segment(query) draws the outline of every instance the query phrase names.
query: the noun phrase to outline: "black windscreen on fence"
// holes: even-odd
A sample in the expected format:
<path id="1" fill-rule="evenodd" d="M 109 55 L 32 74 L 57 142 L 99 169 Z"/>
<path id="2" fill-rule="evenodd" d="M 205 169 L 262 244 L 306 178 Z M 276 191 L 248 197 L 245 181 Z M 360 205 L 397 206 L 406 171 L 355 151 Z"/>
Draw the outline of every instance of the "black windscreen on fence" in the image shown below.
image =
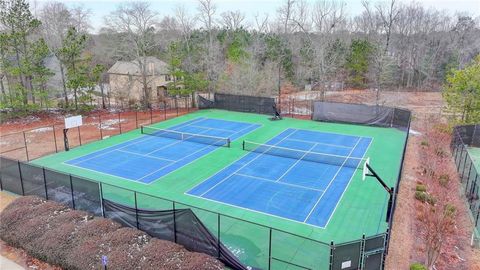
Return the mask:
<path id="1" fill-rule="evenodd" d="M 76 209 L 86 211 L 92 213 L 97 216 L 102 216 L 102 210 L 100 189 L 98 183 L 72 176 L 72 182 L 73 196 Z"/>
<path id="2" fill-rule="evenodd" d="M 251 113 L 265 114 L 274 115 L 275 100 L 274 98 L 266 97 L 260 97 L 239 95 L 225 94 L 215 93 L 213 101 L 207 99 L 199 96 L 198 104 L 200 109 L 214 108 L 219 109 Z"/>
<path id="3" fill-rule="evenodd" d="M 106 217 L 111 218 L 119 222 L 125 226 L 138 228 L 152 236 L 162 239 L 176 242 L 191 251 L 204 253 L 218 258 L 229 267 L 236 269 L 247 269 L 231 252 L 216 239 L 195 215 L 190 209 L 163 210 L 159 211 L 134 208 L 120 204 L 107 200 L 103 200 L 104 209 Z"/>
<path id="4" fill-rule="evenodd" d="M 333 260 L 331 269 L 336 270 L 353 270 L 360 269 L 360 254 L 362 253 L 361 248 L 361 241 L 345 244 L 335 246 L 333 252 Z"/>
<path id="5" fill-rule="evenodd" d="M 45 169 L 45 178 L 47 189 L 48 199 L 51 200 L 68 205 L 69 207 L 74 208 L 74 204 L 72 194 L 70 176 L 63 173 Z"/>
<path id="6" fill-rule="evenodd" d="M 0 157 L 0 178 L 2 189 L 17 194 L 23 195 L 23 191 L 22 182 L 20 181 L 21 177 L 20 173 L 19 162 L 6 158 Z"/>
<path id="7" fill-rule="evenodd" d="M 23 182 L 24 189 L 25 195 L 35 195 L 46 199 L 46 193 L 43 169 L 29 164 L 21 163 L 20 165 Z"/>
<path id="8" fill-rule="evenodd" d="M 358 104 L 352 104 L 332 102 L 322 102 L 318 101 L 314 103 L 314 110 L 312 119 L 317 121 L 336 122 L 366 125 L 388 127 L 394 127 L 405 131 L 408 129 L 410 118 L 410 111 L 396 108 L 381 106 L 377 106 Z"/>

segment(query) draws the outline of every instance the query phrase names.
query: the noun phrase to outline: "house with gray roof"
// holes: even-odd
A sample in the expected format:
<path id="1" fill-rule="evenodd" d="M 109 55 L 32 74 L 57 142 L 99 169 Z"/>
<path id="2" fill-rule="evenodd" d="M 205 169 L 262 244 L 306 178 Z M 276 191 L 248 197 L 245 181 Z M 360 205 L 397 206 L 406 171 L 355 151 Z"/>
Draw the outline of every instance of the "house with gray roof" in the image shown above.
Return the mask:
<path id="1" fill-rule="evenodd" d="M 145 74 L 148 87 L 147 88 L 148 99 L 153 103 L 163 101 L 167 95 L 167 85 L 173 80 L 168 69 L 168 64 L 154 57 L 144 57 L 146 58 L 136 59 L 132 61 L 117 61 L 107 72 L 109 77 L 110 91 L 110 97 L 114 99 L 117 105 L 131 105 L 139 103 L 145 96 L 143 80 L 143 74 Z"/>

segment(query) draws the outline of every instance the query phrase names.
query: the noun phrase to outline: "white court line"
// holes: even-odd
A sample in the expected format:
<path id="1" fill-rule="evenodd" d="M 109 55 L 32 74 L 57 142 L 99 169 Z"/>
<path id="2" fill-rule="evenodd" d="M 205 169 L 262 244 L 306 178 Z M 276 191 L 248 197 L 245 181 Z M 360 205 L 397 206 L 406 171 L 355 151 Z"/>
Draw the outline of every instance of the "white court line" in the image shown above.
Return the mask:
<path id="1" fill-rule="evenodd" d="M 305 223 L 314 211 L 318 204 L 321 200 L 326 192 L 327 192 L 329 188 L 340 172 L 343 168 L 344 164 L 346 163 L 348 159 L 351 155 L 358 144 L 361 140 L 361 138 L 358 138 L 356 143 L 354 147 L 352 149 L 349 154 L 335 174 L 330 181 L 326 188 L 324 193 L 321 194 L 321 195 L 305 219 L 304 221 Z M 358 169 L 358 164 L 357 167 Z"/>
<path id="2" fill-rule="evenodd" d="M 194 125 L 191 127 L 202 128 L 204 129 L 207 128 L 210 130 L 217 130 L 219 131 L 232 133 L 235 131 L 233 130 L 223 129 L 211 127 L 203 126 Z M 250 123 L 246 123 L 249 125 L 250 125 Z"/>
<path id="3" fill-rule="evenodd" d="M 312 151 L 311 150 L 318 144 L 315 143 L 309 150 L 304 153 L 300 159 L 299 159 L 286 170 L 285 173 L 280 176 L 275 182 L 277 182 L 279 181 L 289 172 L 308 154 Z"/>
<path id="4" fill-rule="evenodd" d="M 313 130 L 298 128 L 294 128 L 297 130 L 311 132 L 328 133 L 326 134 L 340 135 L 348 137 L 351 137 L 355 139 L 362 138 L 372 139 L 371 137 L 359 136 L 350 134 L 346 134 L 342 133 L 328 131 L 318 130 Z M 340 124 L 342 123 L 338 123 L 336 124 Z M 369 126 L 364 126 L 367 127 Z M 323 123 L 322 121 L 321 123 Z"/>
<path id="5" fill-rule="evenodd" d="M 161 170 L 178 162 L 188 157 L 209 147 L 211 147 L 220 148 L 213 145 L 207 145 L 207 146 L 200 149 L 184 157 L 169 164 L 164 166 L 157 170 L 138 179 L 136 180 L 141 180 L 148 176 L 149 176 Z M 196 158 L 190 162 L 174 170 L 175 171 L 197 160 L 199 158 Z M 249 126 L 241 130 L 236 132 L 237 133 L 231 134 L 233 135 L 242 131 L 251 126 L 250 124 Z M 164 174 L 166 175 L 162 175 L 161 178 L 167 175 L 169 174 Z M 184 141 L 179 141 L 182 142 Z"/>
<path id="6" fill-rule="evenodd" d="M 184 167 L 198 160 L 198 158 L 197 158 L 179 167 L 173 171 L 163 175 L 160 177 L 162 178 Z M 236 132 L 233 134 L 231 135 L 236 135 L 234 134 L 241 132 L 247 128 L 245 128 L 241 130 Z M 223 147 L 215 147 L 217 148 L 212 151 L 215 151 L 222 148 Z M 244 136 L 248 134 L 253 131 L 253 130 L 249 132 L 241 136 Z M 202 183 L 197 184 L 197 186 L 203 183 L 204 181 L 200 182 Z M 254 124 L 252 124 L 248 127 L 254 126 Z M 223 169 L 216 173 L 217 174 L 223 170 Z M 151 183 L 155 182 L 156 181 L 152 181 Z M 255 128 L 254 130 L 256 130 Z"/>
<path id="7" fill-rule="evenodd" d="M 135 179 L 131 179 L 120 176 L 114 175 L 109 173 L 105 173 L 100 171 L 95 170 L 70 164 L 66 164 L 64 165 L 70 166 L 84 170 L 86 170 L 95 173 L 112 177 L 120 178 L 120 179 L 129 181 L 142 184 L 147 184 L 145 183 L 136 181 Z M 105 182 L 99 181 L 97 181 L 108 185 L 112 185 L 110 184 Z M 83 178 L 86 176 L 78 175 L 78 177 Z M 72 176 L 75 176 L 73 173 Z"/>
<path id="8" fill-rule="evenodd" d="M 298 185 L 282 182 L 277 182 L 277 181 L 261 177 L 252 176 L 244 174 L 238 173 L 233 174 L 236 175 L 249 178 L 256 179 L 267 182 L 270 182 L 283 185 L 290 186 L 307 190 L 310 190 L 320 192 L 324 192 L 324 190 L 312 188 L 310 188 Z"/>
<path id="9" fill-rule="evenodd" d="M 144 157 L 156 159 L 161 160 L 172 162 L 176 160 L 167 159 L 153 156 L 149 156 L 133 152 L 124 150 L 117 150 L 117 151 L 126 153 L 139 156 Z"/>
<path id="10" fill-rule="evenodd" d="M 238 169 L 232 173 L 227 177 L 226 177 L 221 181 L 208 189 L 208 190 L 201 194 L 201 196 L 203 196 L 210 191 L 222 183 L 245 167 L 263 155 L 264 155 L 264 153 L 260 153 L 260 154 L 248 162 Z M 276 143 L 273 145 L 276 145 L 283 141 L 296 132 L 296 130 L 286 136 Z"/>
<path id="11" fill-rule="evenodd" d="M 297 141 L 307 143 L 318 143 L 316 144 L 331 146 L 341 148 L 345 148 L 350 149 L 353 147 L 340 145 L 324 143 L 313 141 L 309 141 L 297 139 L 293 139 L 291 138 L 287 140 L 292 141 Z"/>
<path id="12" fill-rule="evenodd" d="M 164 166 L 157 170 L 153 171 L 153 172 L 146 175 L 136 180 L 141 180 L 161 170 L 178 162 L 192 155 L 204 150 L 205 149 L 209 147 L 212 147 L 212 145 L 207 145 L 207 146 L 200 149 L 188 155 L 183 157 L 180 159 L 176 160 L 171 163 Z M 163 177 L 164 175 L 160 176 Z"/>
<path id="13" fill-rule="evenodd" d="M 334 214 L 343 196 L 348 188 L 348 187 L 352 181 L 351 181 L 354 176 L 358 170 L 359 164 L 356 169 L 355 171 L 351 176 L 349 181 L 347 185 L 343 191 L 342 194 L 339 199 L 338 199 L 334 209 L 331 214 L 325 225 L 325 229 L 326 228 Z M 367 147 L 364 152 L 362 156 L 362 160 L 364 158 L 369 148 L 373 141 L 373 139 L 372 137 L 369 144 Z M 367 138 L 362 138 L 365 139 Z"/>
<path id="14" fill-rule="evenodd" d="M 125 148 L 129 146 L 133 145 L 153 139 L 155 138 L 152 136 L 143 135 L 143 138 L 142 136 L 134 138 L 130 140 L 125 141 L 119 144 L 112 145 L 112 146 L 101 149 L 91 153 L 62 162 L 62 163 L 67 164 L 67 162 L 84 157 L 90 155 L 97 153 L 97 152 L 101 152 L 103 153 L 99 153 L 89 158 L 74 163 L 74 164 L 78 164 L 83 163 L 83 162 L 94 158 L 99 157 L 112 152 L 116 150 Z M 120 145 L 130 141 L 134 141 L 137 140 L 136 142 L 133 142 L 118 148 L 118 145 Z M 201 117 L 203 118 L 199 118 L 192 120 L 193 121 L 187 125 L 192 124 L 198 120 L 204 120 L 205 118 Z M 105 150 L 111 148 L 115 148 L 106 152 L 102 152 Z M 178 126 L 183 124 L 181 124 L 177 125 Z"/>
<path id="15" fill-rule="evenodd" d="M 200 199 L 201 200 L 205 200 L 216 203 L 224 205 L 231 207 L 240 209 L 268 216 L 270 217 L 288 221 L 309 226 L 316 228 L 323 229 L 326 227 L 322 227 L 307 223 L 289 218 L 284 217 L 277 215 L 272 214 L 265 212 L 260 211 L 251 209 L 250 208 L 242 207 L 237 205 L 231 204 L 221 201 L 219 201 L 199 196 L 187 193 L 184 193 L 185 195 Z"/>

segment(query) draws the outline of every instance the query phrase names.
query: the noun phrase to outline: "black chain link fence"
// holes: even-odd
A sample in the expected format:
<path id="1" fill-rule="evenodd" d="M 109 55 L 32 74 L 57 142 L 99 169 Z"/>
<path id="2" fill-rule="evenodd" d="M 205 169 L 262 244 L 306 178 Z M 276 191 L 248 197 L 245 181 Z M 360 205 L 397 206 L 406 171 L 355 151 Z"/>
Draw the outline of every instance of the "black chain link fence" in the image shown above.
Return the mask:
<path id="1" fill-rule="evenodd" d="M 36 195 L 65 204 L 75 209 L 85 210 L 100 216 L 112 218 L 127 226 L 136 227 L 156 237 L 180 243 L 192 251 L 203 252 L 221 259 L 225 264 L 234 269 L 245 269 L 246 265 L 261 269 L 329 269 L 334 270 L 373 269 L 383 269 L 389 242 L 389 231 L 372 236 L 368 236 L 346 243 L 326 243 L 271 227 L 175 201 L 72 175 L 8 158 L 0 157 L 0 189 L 21 195 Z M 250 106 L 245 101 L 251 98 L 241 98 L 244 102 L 238 102 L 238 96 L 229 95 L 227 100 L 215 103 L 228 95 L 222 95 L 212 101 L 199 99 L 199 108 L 221 108 L 230 110 L 273 114 L 274 99 L 257 98 Z M 407 132 L 404 148 L 405 153 L 410 122 L 410 112 L 405 110 L 389 108 L 389 116 L 380 126 L 397 127 Z M 344 122 L 329 115 L 328 119 L 324 119 L 313 111 L 311 118 L 315 115 L 317 120 Z M 396 202 L 395 198 L 391 207 L 392 214 L 388 222 L 391 229 Z M 397 192 L 403 163 L 403 157 L 397 181 Z M 349 110 L 349 104 L 336 104 L 341 106 Z M 359 121 L 351 121 L 352 124 L 359 124 Z"/>
<path id="2" fill-rule="evenodd" d="M 456 126 L 453 131 L 451 146 L 452 153 L 456 164 L 457 169 L 471 213 L 475 228 L 472 237 L 472 244 L 478 247 L 480 246 L 480 150 L 475 148 L 480 148 L 480 124 L 476 125 L 472 125 Z M 478 154 L 478 157 L 473 157 L 472 152 L 477 150 Z"/>

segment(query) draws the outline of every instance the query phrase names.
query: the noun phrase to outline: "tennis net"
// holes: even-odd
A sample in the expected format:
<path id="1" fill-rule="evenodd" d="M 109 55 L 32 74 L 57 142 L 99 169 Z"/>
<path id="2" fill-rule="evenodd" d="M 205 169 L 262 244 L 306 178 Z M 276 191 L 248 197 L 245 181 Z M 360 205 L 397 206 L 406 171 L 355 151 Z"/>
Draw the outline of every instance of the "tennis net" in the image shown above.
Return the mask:
<path id="1" fill-rule="evenodd" d="M 141 129 L 142 134 L 168 138 L 185 141 L 189 141 L 197 143 L 212 145 L 217 146 L 221 146 L 230 147 L 230 139 L 226 138 L 197 134 L 188 133 L 171 130 L 162 129 L 151 127 L 146 126 L 142 126 Z"/>
<path id="2" fill-rule="evenodd" d="M 300 150 L 271 145 L 252 142 L 248 141 L 243 141 L 243 149 L 247 151 L 259 153 L 294 159 L 327 164 L 354 168 L 362 169 L 367 160 L 366 158 L 360 158 L 352 157 L 330 154 Z"/>

